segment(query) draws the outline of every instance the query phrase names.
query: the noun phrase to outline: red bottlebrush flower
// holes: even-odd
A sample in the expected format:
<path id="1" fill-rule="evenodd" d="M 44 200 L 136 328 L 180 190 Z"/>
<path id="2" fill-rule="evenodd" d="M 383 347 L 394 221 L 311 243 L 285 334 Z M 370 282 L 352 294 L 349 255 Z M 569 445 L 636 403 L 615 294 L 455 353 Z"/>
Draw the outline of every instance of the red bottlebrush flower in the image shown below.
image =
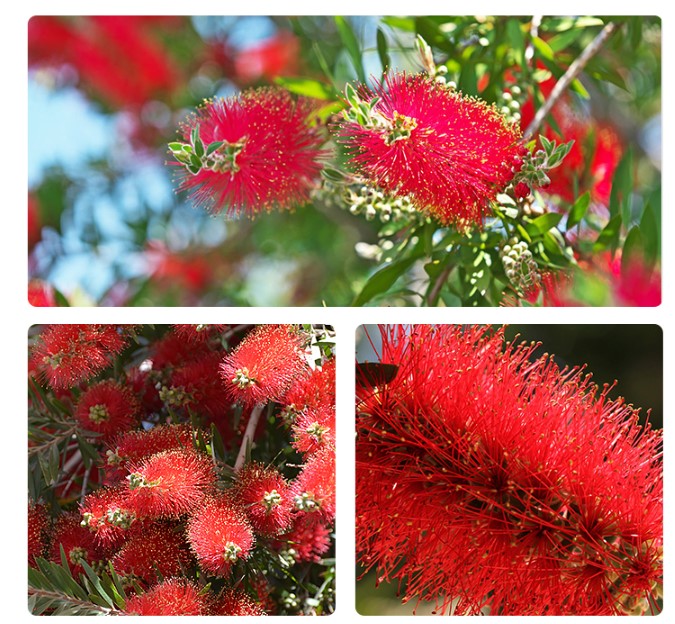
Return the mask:
<path id="1" fill-rule="evenodd" d="M 30 279 L 28 286 L 28 301 L 31 306 L 36 307 L 57 307 L 56 296 L 53 286 L 41 280 L 35 279 Z"/>
<path id="2" fill-rule="evenodd" d="M 113 380 L 106 380 L 93 385 L 82 394 L 75 409 L 75 417 L 81 427 L 89 431 L 100 434 L 105 442 L 118 434 L 129 429 L 137 424 L 140 407 L 134 395 L 128 388 Z"/>
<path id="3" fill-rule="evenodd" d="M 35 557 L 44 557 L 47 546 L 47 542 L 49 519 L 47 508 L 43 504 L 28 501 L 28 566 L 35 567 Z"/>
<path id="4" fill-rule="evenodd" d="M 303 411 L 335 406 L 335 357 L 325 361 L 321 368 L 316 368 L 308 375 L 302 375 L 295 379 L 290 388 L 283 398 L 283 403 L 291 414 L 296 415 Z"/>
<path id="5" fill-rule="evenodd" d="M 312 454 L 324 448 L 335 449 L 335 410 L 333 406 L 304 412 L 299 415 L 292 426 L 293 437 L 292 444 L 295 449 L 306 455 Z"/>
<path id="6" fill-rule="evenodd" d="M 203 157 L 202 166 L 196 174 L 187 173 L 181 177 L 179 190 L 188 191 L 194 203 L 216 214 L 225 211 L 228 216 L 243 214 L 250 216 L 274 209 L 291 209 L 308 202 L 310 191 L 320 171 L 318 160 L 322 139 L 317 129 L 309 125 L 308 119 L 315 104 L 304 98 L 294 100 L 289 92 L 279 88 L 267 87 L 243 92 L 235 97 L 209 101 L 184 123 L 181 129 L 184 141 L 189 141 L 194 130 L 198 129 L 200 139 L 206 147 L 215 143 L 221 144 L 212 154 Z"/>
<path id="7" fill-rule="evenodd" d="M 52 535 L 52 543 L 50 555 L 50 560 L 59 563 L 61 562 L 60 546 L 63 546 L 67 563 L 73 576 L 77 578 L 79 574 L 85 572 L 80 562 L 85 561 L 91 566 L 102 558 L 103 554 L 94 541 L 94 537 L 87 527 L 82 526 L 80 515 L 76 512 L 70 512 L 62 515 L 56 520 Z"/>
<path id="8" fill-rule="evenodd" d="M 170 578 L 155 586 L 145 593 L 134 596 L 127 601 L 124 613 L 128 615 L 148 615 L 163 616 L 206 615 L 207 611 L 206 599 L 200 593 L 199 589 L 191 582 L 184 579 Z"/>
<path id="9" fill-rule="evenodd" d="M 427 212 L 444 224 L 477 225 L 491 212 L 489 205 L 511 180 L 524 151 L 520 143 L 521 133 L 491 106 L 479 100 L 462 95 L 422 75 L 412 76 L 401 73 L 388 76 L 372 90 L 362 89 L 363 100 L 372 106 L 370 119 L 365 125 L 345 117 L 338 128 L 340 141 L 346 146 L 356 172 L 369 182 L 396 196 L 409 196 L 418 208 Z"/>
<path id="10" fill-rule="evenodd" d="M 180 339 L 190 343 L 200 343 L 210 341 L 213 337 L 222 332 L 230 326 L 222 324 L 178 324 L 173 326 L 173 331 Z"/>
<path id="11" fill-rule="evenodd" d="M 127 503 L 127 491 L 124 486 L 102 488 L 86 496 L 79 508 L 83 526 L 86 526 L 93 535 L 97 543 L 104 549 L 111 549 L 118 546 L 127 539 L 130 527 L 135 526 L 138 521 L 136 511 L 129 507 Z"/>
<path id="12" fill-rule="evenodd" d="M 231 589 L 226 589 L 218 598 L 210 611 L 211 615 L 228 616 L 239 616 L 256 615 L 261 616 L 267 614 L 263 606 L 241 590 Z"/>
<path id="13" fill-rule="evenodd" d="M 54 324 L 46 326 L 32 350 L 41 375 L 55 389 L 71 387 L 105 369 L 109 364 L 108 356 L 121 352 L 127 342 L 126 336 L 119 332 L 117 325 L 61 325 Z"/>
<path id="14" fill-rule="evenodd" d="M 296 561 L 318 562 L 330 547 L 330 527 L 318 514 L 296 514 L 291 530 L 278 537 L 277 548 L 288 550 Z"/>
<path id="15" fill-rule="evenodd" d="M 190 425 L 159 425 L 147 430 L 129 431 L 121 435 L 112 442 L 107 453 L 106 475 L 111 480 L 122 480 L 128 473 L 128 466 L 137 465 L 147 458 L 163 451 L 182 449 L 192 449 L 192 431 Z"/>
<path id="16" fill-rule="evenodd" d="M 179 528 L 166 523 L 153 523 L 143 529 L 141 533 L 137 534 L 125 543 L 112 559 L 113 566 L 118 574 L 125 576 L 131 575 L 147 583 L 154 583 L 160 578 L 167 578 L 180 575 L 183 569 L 187 568 L 191 560 L 191 556 L 183 535 Z"/>
<path id="17" fill-rule="evenodd" d="M 234 350 L 224 358 L 220 370 L 228 394 L 232 399 L 249 406 L 264 402 L 281 400 L 295 378 L 308 370 L 308 365 L 303 356 L 302 350 L 304 339 L 296 326 L 286 325 L 260 325 L 250 332 Z"/>
<path id="18" fill-rule="evenodd" d="M 170 249 L 161 241 L 149 241 L 145 254 L 147 260 L 149 264 L 149 272 L 153 281 L 165 286 L 177 287 L 181 290 L 186 290 L 190 293 L 202 293 L 213 279 L 214 273 L 213 267 L 202 254 L 197 254 L 175 252 Z"/>
<path id="19" fill-rule="evenodd" d="M 222 495 L 207 499 L 194 513 L 189 519 L 187 530 L 188 540 L 203 570 L 217 576 L 226 576 L 237 561 L 246 559 L 250 554 L 255 541 L 251 526 L 241 508 L 228 497 Z"/>
<path id="20" fill-rule="evenodd" d="M 270 81 L 280 75 L 287 76 L 295 75 L 298 71 L 300 46 L 298 38 L 292 33 L 283 31 L 270 38 L 254 45 L 248 46 L 236 53 L 234 60 L 235 79 L 244 83 L 251 83 L 261 79 Z"/>
<path id="21" fill-rule="evenodd" d="M 637 411 L 621 401 L 608 399 L 608 386 L 600 392 L 579 369 L 561 370 L 546 356 L 533 360 L 534 345 L 503 345 L 503 334 L 484 327 L 436 326 L 382 328 L 381 361 L 399 367 L 395 377 L 373 389 L 361 389 L 357 409 L 357 550 L 362 566 L 376 568 L 384 581 L 396 579 L 406 587 L 405 599 L 435 600 L 443 613 L 452 606 L 453 614 L 534 615 L 609 615 L 656 608 L 652 594 L 662 578 L 663 511 L 661 433 L 637 423 Z"/>
<path id="22" fill-rule="evenodd" d="M 215 484 L 216 478 L 213 465 L 210 458 L 193 450 L 183 449 L 160 452 L 132 467 L 132 472 L 127 478 L 129 491 L 127 503 L 140 516 L 155 518 L 176 518 L 193 510 L 202 503 L 206 495 Z"/>
<path id="23" fill-rule="evenodd" d="M 299 474 L 291 485 L 294 496 L 295 506 L 297 510 L 308 513 L 318 513 L 324 520 L 331 521 L 335 515 L 335 451 L 331 448 L 324 448 L 309 457 Z"/>
<path id="24" fill-rule="evenodd" d="M 275 535 L 288 527 L 291 521 L 291 511 L 293 507 L 293 497 L 287 482 L 275 467 L 256 463 L 248 463 L 240 472 L 234 490 L 236 499 L 243 509 L 255 532 L 266 535 Z"/>

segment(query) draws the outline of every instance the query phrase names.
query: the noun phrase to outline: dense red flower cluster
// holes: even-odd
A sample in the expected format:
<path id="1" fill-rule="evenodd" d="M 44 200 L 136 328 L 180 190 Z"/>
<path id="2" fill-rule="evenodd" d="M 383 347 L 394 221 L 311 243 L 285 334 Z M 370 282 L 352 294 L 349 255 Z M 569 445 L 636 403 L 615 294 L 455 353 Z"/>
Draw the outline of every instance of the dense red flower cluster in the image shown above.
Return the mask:
<path id="1" fill-rule="evenodd" d="M 182 125 L 182 139 L 189 142 L 196 130 L 205 148 L 213 144 L 218 144 L 214 151 L 205 155 L 199 172 L 181 174 L 179 189 L 188 192 L 194 204 L 217 214 L 224 211 L 229 216 L 244 214 L 251 216 L 274 209 L 287 210 L 306 203 L 320 170 L 319 159 L 323 140 L 316 127 L 310 125 L 308 119 L 314 107 L 312 101 L 302 98 L 295 100 L 288 91 L 278 88 L 269 87 L 245 91 L 234 97 L 208 101 Z"/>
<path id="2" fill-rule="evenodd" d="M 362 88 L 363 100 L 372 108 L 369 122 L 363 123 L 347 118 L 340 123 L 338 131 L 341 142 L 347 147 L 354 170 L 368 182 L 396 196 L 409 196 L 418 208 L 427 212 L 444 224 L 480 224 L 483 218 L 490 213 L 490 203 L 509 183 L 520 166 L 524 150 L 519 129 L 511 124 L 492 107 L 479 100 L 462 95 L 422 75 L 412 76 L 401 73 L 388 75 L 383 83 L 375 86 L 373 90 Z"/>
<path id="3" fill-rule="evenodd" d="M 130 342 L 131 328 L 81 325 L 77 326 L 46 326 L 34 337 L 29 418 L 31 437 L 28 565 L 36 567 L 36 556 L 61 564 L 61 549 L 76 581 L 87 563 L 95 572 L 112 567 L 128 589 L 125 613 L 177 615 L 181 614 L 258 615 L 290 609 L 280 601 L 285 592 L 299 592 L 298 582 L 284 589 L 289 579 L 313 573 L 311 569 L 331 547 L 331 532 L 335 511 L 335 396 L 333 359 L 309 361 L 311 334 L 297 326 L 134 326 L 135 341 Z M 265 389 L 247 414 L 226 389 L 231 380 L 220 375 L 219 365 L 242 357 Z M 47 354 L 69 364 L 71 371 L 50 384 L 34 372 Z M 314 413 L 321 415 L 321 444 L 308 445 L 296 425 Z M 295 397 L 312 397 L 311 407 L 300 400 L 291 416 L 287 405 L 274 399 L 293 389 Z M 247 419 L 256 420 L 264 403 L 269 419 L 247 428 Z M 98 353 L 106 367 L 82 364 Z M 288 572 L 269 570 L 270 560 L 281 561 Z M 215 582 L 214 591 L 203 590 L 204 578 Z M 47 469 L 56 471 L 53 483 L 46 484 Z M 314 601 L 302 607 L 302 614 L 316 608 Z M 306 566 L 303 570 L 289 571 L 294 566 Z"/>
<path id="4" fill-rule="evenodd" d="M 381 362 L 398 366 L 396 377 L 370 388 L 360 387 L 357 408 L 357 548 L 362 566 L 376 569 L 382 580 L 398 580 L 405 589 L 404 599 L 436 600 L 441 613 L 507 615 L 614 615 L 654 611 L 663 573 L 662 433 L 638 422 L 638 411 L 621 400 L 609 400 L 607 386 L 600 392 L 580 369 L 560 370 L 549 357 L 534 357 L 535 344 L 503 344 L 503 333 L 477 326 L 422 326 L 382 328 Z"/>

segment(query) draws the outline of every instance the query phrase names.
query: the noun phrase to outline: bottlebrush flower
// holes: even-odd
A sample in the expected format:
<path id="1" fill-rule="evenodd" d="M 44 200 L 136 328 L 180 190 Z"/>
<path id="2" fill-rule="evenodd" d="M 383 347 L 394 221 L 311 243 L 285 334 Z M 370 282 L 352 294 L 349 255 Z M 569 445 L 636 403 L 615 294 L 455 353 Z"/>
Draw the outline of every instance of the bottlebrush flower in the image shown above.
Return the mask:
<path id="1" fill-rule="evenodd" d="M 173 326 L 173 333 L 186 342 L 195 343 L 207 342 L 230 326 L 222 324 L 178 324 Z"/>
<path id="2" fill-rule="evenodd" d="M 295 449 L 306 455 L 314 453 L 321 449 L 326 448 L 335 449 L 335 407 L 326 407 L 321 409 L 307 410 L 299 415 L 292 426 L 293 439 L 292 444 Z"/>
<path id="3" fill-rule="evenodd" d="M 237 561 L 247 559 L 253 547 L 255 540 L 251 527 L 240 507 L 227 496 L 221 495 L 209 499 L 195 511 L 188 521 L 187 534 L 189 542 L 203 570 L 217 576 L 226 576 Z"/>
<path id="4" fill-rule="evenodd" d="M 137 424 L 140 407 L 134 395 L 128 388 L 113 380 L 105 380 L 91 386 L 81 395 L 75 410 L 75 418 L 83 429 L 100 434 L 103 440 L 107 440 Z"/>
<path id="5" fill-rule="evenodd" d="M 494 108 L 479 100 L 462 95 L 422 75 L 413 76 L 400 73 L 389 75 L 372 89 L 361 88 L 361 104 L 371 107 L 368 119 L 356 119 L 348 110 L 337 131 L 340 142 L 347 147 L 354 170 L 371 184 L 398 197 L 409 196 L 418 208 L 427 212 L 444 224 L 480 224 L 483 218 L 490 213 L 490 202 L 505 188 L 519 168 L 524 149 L 520 144 L 521 134 L 517 127 L 508 123 Z"/>
<path id="6" fill-rule="evenodd" d="M 29 501 L 28 506 L 28 565 L 35 568 L 35 557 L 44 557 L 47 546 L 47 541 L 49 520 L 46 505 Z"/>
<path id="7" fill-rule="evenodd" d="M 113 557 L 112 562 L 117 573 L 124 576 L 133 576 L 147 583 L 157 582 L 160 578 L 167 578 L 180 575 L 183 569 L 187 568 L 192 558 L 183 535 L 179 528 L 167 523 L 154 523 L 144 528 L 142 532 L 129 539 Z"/>
<path id="8" fill-rule="evenodd" d="M 206 615 L 207 608 L 206 600 L 197 587 L 191 582 L 181 578 L 170 578 L 155 586 L 145 593 L 131 597 L 126 603 L 126 607 L 124 611 L 125 615 L 146 615 L 167 616 L 190 615 Z"/>
<path id="9" fill-rule="evenodd" d="M 324 448 L 309 457 L 299 474 L 291 485 L 294 496 L 295 506 L 297 510 L 308 513 L 318 513 L 324 520 L 331 521 L 335 515 L 335 451 L 331 448 Z"/>
<path id="10" fill-rule="evenodd" d="M 151 456 L 132 468 L 131 474 L 127 477 L 129 493 L 127 499 L 128 506 L 140 516 L 147 516 L 153 518 L 176 518 L 183 514 L 188 513 L 202 503 L 206 495 L 215 484 L 216 478 L 213 465 L 209 457 L 191 449 L 182 449 L 161 452 Z"/>
<path id="11" fill-rule="evenodd" d="M 661 432 L 638 424 L 636 410 L 622 401 L 608 399 L 609 386 L 599 391 L 581 369 L 560 370 L 549 357 L 532 358 L 536 345 L 503 345 L 503 333 L 481 327 L 424 326 L 383 328 L 381 362 L 398 366 L 397 376 L 373 389 L 361 389 L 357 409 L 357 550 L 362 566 L 376 569 L 383 580 L 398 580 L 406 589 L 404 599 L 435 600 L 443 613 L 452 606 L 453 614 L 532 615 L 609 615 L 656 610 L 655 595 L 662 580 L 663 510 Z"/>
<path id="12" fill-rule="evenodd" d="M 106 488 L 102 488 L 87 495 L 80 505 L 81 525 L 88 528 L 94 536 L 97 543 L 104 549 L 117 548 L 128 536 L 129 529 L 137 523 L 137 513 L 127 505 L 127 489 L 121 486 Z"/>
<path id="13" fill-rule="evenodd" d="M 314 106 L 311 101 L 303 98 L 296 100 L 285 90 L 273 86 L 246 91 L 234 97 L 208 101 L 181 126 L 182 139 L 191 144 L 171 143 L 170 147 L 178 165 L 188 168 L 180 180 L 179 190 L 188 191 L 194 203 L 216 214 L 225 211 L 228 216 L 243 214 L 250 216 L 274 209 L 290 209 L 306 203 L 311 189 L 320 171 L 318 160 L 322 139 L 316 128 L 309 125 L 308 118 Z M 191 163 L 190 155 L 201 164 L 197 167 Z M 184 150 L 181 145 L 189 148 L 189 153 Z"/>
<path id="14" fill-rule="evenodd" d="M 220 370 L 228 395 L 234 400 L 248 406 L 266 402 L 280 400 L 295 379 L 309 368 L 302 354 L 304 338 L 296 326 L 286 325 L 260 325 L 250 332 L 234 350 L 224 358 Z"/>
<path id="15" fill-rule="evenodd" d="M 291 511 L 293 507 L 293 499 L 287 482 L 275 467 L 253 462 L 244 466 L 238 475 L 238 479 L 234 487 L 234 496 L 245 512 L 248 519 L 256 533 L 267 535 L 275 535 L 288 527 L 291 521 Z"/>
<path id="16" fill-rule="evenodd" d="M 278 537 L 277 547 L 291 552 L 296 561 L 303 561 L 318 562 L 323 554 L 327 552 L 330 546 L 330 527 L 318 514 L 296 514 L 291 530 Z"/>
<path id="17" fill-rule="evenodd" d="M 69 388 L 105 369 L 110 363 L 108 357 L 121 352 L 127 342 L 127 337 L 114 325 L 65 325 L 51 324 L 43 330 L 33 348 L 33 354 L 40 374 L 54 389 Z"/>
<path id="18" fill-rule="evenodd" d="M 325 407 L 335 406 L 335 358 L 330 358 L 320 367 L 315 368 L 309 375 L 302 375 L 295 379 L 287 393 L 283 396 L 282 403 L 286 408 L 286 412 L 294 416 L 305 410 L 312 410 Z"/>
<path id="19" fill-rule="evenodd" d="M 35 279 L 30 279 L 28 286 L 28 301 L 31 306 L 36 307 L 57 307 L 55 291 L 52 285 L 41 280 Z"/>
<path id="20" fill-rule="evenodd" d="M 223 591 L 222 595 L 218 598 L 210 611 L 211 615 L 228 616 L 267 615 L 266 611 L 261 604 L 257 602 L 247 594 L 240 590 L 232 589 L 228 589 Z"/>
<path id="21" fill-rule="evenodd" d="M 76 512 L 69 512 L 60 516 L 55 522 L 52 537 L 52 544 L 50 554 L 50 561 L 61 563 L 60 546 L 64 549 L 66 560 L 73 576 L 77 578 L 79 574 L 85 572 L 80 562 L 84 561 L 91 566 L 102 558 L 102 552 L 95 543 L 92 533 L 85 527 L 81 526 L 80 515 Z"/>

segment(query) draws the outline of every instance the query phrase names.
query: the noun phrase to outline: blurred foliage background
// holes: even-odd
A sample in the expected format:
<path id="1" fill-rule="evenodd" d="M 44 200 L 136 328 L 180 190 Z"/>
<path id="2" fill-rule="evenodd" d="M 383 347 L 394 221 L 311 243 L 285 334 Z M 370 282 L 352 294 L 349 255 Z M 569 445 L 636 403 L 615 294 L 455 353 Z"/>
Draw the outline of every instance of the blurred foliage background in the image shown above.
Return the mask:
<path id="1" fill-rule="evenodd" d="M 400 230 L 369 215 L 354 217 L 354 206 L 322 196 L 293 213 L 275 213 L 252 220 L 211 218 L 174 193 L 165 145 L 176 138 L 176 125 L 205 98 L 235 95 L 240 89 L 278 82 L 296 93 L 326 100 L 325 117 L 340 108 L 339 98 L 347 81 L 369 82 L 380 77 L 385 67 L 416 72 L 422 70 L 414 39 L 423 35 L 462 92 L 499 104 L 505 87 L 524 80 L 529 95 L 540 106 L 551 83 L 595 36 L 604 22 L 596 18 L 523 18 L 330 16 L 68 17 L 37 16 L 28 23 L 29 163 L 28 197 L 30 301 L 35 305 L 186 306 L 419 305 L 418 293 L 432 286 L 440 258 L 447 257 L 447 231 L 428 229 L 402 250 Z M 576 248 L 594 261 L 584 272 L 600 277 L 577 285 L 576 298 L 593 305 L 626 304 L 606 292 L 616 275 L 615 253 L 623 247 L 632 228 L 631 246 L 648 255 L 652 267 L 660 254 L 660 20 L 640 17 L 628 19 L 574 84 L 565 106 L 574 111 L 562 129 L 565 141 L 573 137 L 584 151 L 553 179 L 549 194 L 537 199 L 568 214 L 576 199 L 588 191 L 589 202 L 577 209 L 589 234 Z M 502 305 L 511 288 L 500 263 L 497 247 L 487 248 L 480 237 L 467 242 L 474 251 L 463 255 L 436 302 L 442 305 Z M 541 268 L 570 264 L 563 245 L 537 226 L 529 229 Z M 609 193 L 617 168 L 626 175 L 629 198 L 617 197 L 612 208 Z M 555 113 L 547 121 L 554 135 L 562 120 Z M 403 260 L 399 268 L 381 273 L 394 260 Z M 630 146 L 631 162 L 621 161 Z M 478 287 L 472 273 L 482 271 Z M 611 131 L 610 143 L 598 138 Z"/>
<path id="2" fill-rule="evenodd" d="M 552 354 L 559 367 L 585 366 L 598 386 L 617 382 L 609 397 L 615 399 L 622 396 L 628 403 L 640 408 L 643 419 L 650 411 L 649 420 L 655 428 L 663 428 L 663 330 L 657 325 L 540 324 L 514 325 L 505 326 L 506 340 L 541 342 L 541 346 L 534 355 Z M 410 615 L 415 607 L 414 601 L 402 606 L 395 584 L 383 583 L 376 587 L 377 574 L 371 572 L 356 583 L 356 610 L 363 615 Z M 376 325 L 364 325 L 357 329 L 357 361 L 378 361 L 379 332 Z M 430 615 L 436 605 L 422 602 L 417 609 L 419 615 Z M 363 573 L 357 565 L 356 575 L 357 580 Z"/>

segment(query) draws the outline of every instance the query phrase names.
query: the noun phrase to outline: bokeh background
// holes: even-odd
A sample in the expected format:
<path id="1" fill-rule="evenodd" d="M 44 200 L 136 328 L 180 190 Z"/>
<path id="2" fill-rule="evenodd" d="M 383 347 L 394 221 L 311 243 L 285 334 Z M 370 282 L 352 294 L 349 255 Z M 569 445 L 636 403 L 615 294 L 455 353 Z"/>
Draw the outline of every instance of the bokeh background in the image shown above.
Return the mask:
<path id="1" fill-rule="evenodd" d="M 610 393 L 610 398 L 624 397 L 628 403 L 640 408 L 643 419 L 650 410 L 649 420 L 655 428 L 663 428 L 663 333 L 660 326 L 652 324 L 530 324 L 526 325 L 508 325 L 505 330 L 507 340 L 540 342 L 542 347 L 533 355 L 552 354 L 558 366 L 584 366 L 598 385 L 617 383 Z M 356 610 L 363 615 L 410 615 L 416 606 L 414 600 L 403 606 L 397 596 L 397 584 L 382 583 L 376 587 L 377 575 L 372 572 L 363 576 L 363 570 L 357 566 L 356 578 L 364 577 L 356 583 Z M 357 362 L 378 362 L 379 332 L 376 325 L 364 325 L 357 328 Z M 436 605 L 422 603 L 416 609 L 418 615 L 430 615 Z"/>

